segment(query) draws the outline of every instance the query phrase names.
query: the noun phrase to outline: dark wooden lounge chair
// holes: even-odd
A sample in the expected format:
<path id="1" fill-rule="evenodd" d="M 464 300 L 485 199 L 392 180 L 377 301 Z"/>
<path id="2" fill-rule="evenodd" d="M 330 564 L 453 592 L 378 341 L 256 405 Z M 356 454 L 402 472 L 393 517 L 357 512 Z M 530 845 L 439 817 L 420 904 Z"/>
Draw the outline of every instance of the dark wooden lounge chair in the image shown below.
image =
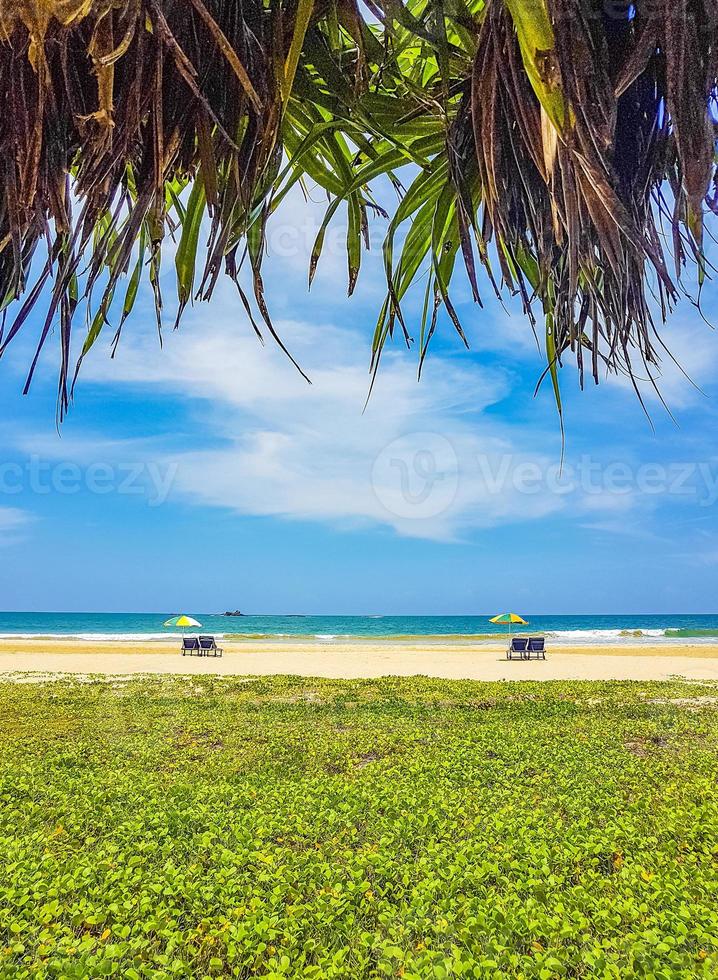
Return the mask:
<path id="1" fill-rule="evenodd" d="M 201 653 L 199 640 L 196 638 L 183 637 L 182 642 L 182 655 L 200 655 Z"/>
<path id="2" fill-rule="evenodd" d="M 528 643 L 527 658 L 530 659 L 535 656 L 536 659 L 546 659 L 545 646 L 545 637 L 530 637 Z"/>
<path id="3" fill-rule="evenodd" d="M 222 657 L 223 649 L 217 646 L 214 636 L 200 635 L 199 638 L 199 645 L 201 653 L 206 656 L 210 655 Z"/>
<path id="4" fill-rule="evenodd" d="M 528 642 L 527 638 L 513 637 L 506 654 L 508 660 L 511 660 L 515 658 L 521 659 L 525 659 Z"/>

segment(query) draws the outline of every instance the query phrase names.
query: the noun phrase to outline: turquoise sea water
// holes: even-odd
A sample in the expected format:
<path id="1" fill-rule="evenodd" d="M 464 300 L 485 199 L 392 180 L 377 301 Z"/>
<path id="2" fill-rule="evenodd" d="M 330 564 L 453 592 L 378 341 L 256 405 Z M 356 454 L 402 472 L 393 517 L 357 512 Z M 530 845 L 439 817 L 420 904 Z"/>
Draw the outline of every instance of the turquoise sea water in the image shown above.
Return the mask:
<path id="1" fill-rule="evenodd" d="M 443 638 L 475 639 L 506 633 L 506 628 L 492 625 L 487 616 L 280 616 L 248 615 L 234 618 L 193 610 L 185 611 L 203 623 L 203 632 L 242 637 L 310 638 L 326 643 L 351 638 L 431 637 L 438 643 Z M 702 615 L 618 615 L 582 616 L 532 615 L 523 613 L 530 625 L 520 631 L 544 634 L 556 643 L 625 642 L 718 642 L 718 614 Z M 152 639 L 172 639 L 179 631 L 165 630 L 162 623 L 178 613 L 175 609 L 156 613 L 94 613 L 8 612 L 0 613 L 0 637 L 74 637 L 87 640 Z"/>

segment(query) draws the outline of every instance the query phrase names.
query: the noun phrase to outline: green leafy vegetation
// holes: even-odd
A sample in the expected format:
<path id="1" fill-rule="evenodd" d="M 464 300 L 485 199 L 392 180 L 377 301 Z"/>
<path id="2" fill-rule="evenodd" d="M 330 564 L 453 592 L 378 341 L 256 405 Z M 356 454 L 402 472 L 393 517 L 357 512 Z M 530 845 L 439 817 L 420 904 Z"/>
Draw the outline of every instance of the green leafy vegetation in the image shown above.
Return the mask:
<path id="1" fill-rule="evenodd" d="M 111 323 L 114 348 L 145 277 L 153 290 L 158 326 L 162 325 L 160 262 L 164 245 L 173 240 L 177 321 L 188 303 L 210 298 L 222 272 L 235 281 L 249 324 L 276 337 L 261 274 L 269 221 L 297 186 L 317 200 L 326 193 L 326 213 L 309 260 L 310 282 L 323 250 L 327 226 L 338 214 L 345 220 L 348 291 L 355 289 L 371 220 L 383 221 L 387 295 L 378 312 L 372 347 L 373 369 L 396 328 L 408 344 L 416 341 L 421 364 L 444 309 L 462 341 L 466 336 L 449 293 L 456 267 L 463 268 L 475 302 L 481 303 L 478 272 L 483 268 L 488 289 L 518 296 L 545 350 L 547 369 L 560 412 L 558 369 L 564 356 L 575 359 L 581 379 L 611 370 L 655 383 L 663 350 L 654 330 L 689 289 L 696 301 L 713 268 L 704 251 L 704 216 L 718 210 L 718 12 L 708 0 L 367 0 L 245 0 L 131 0 L 13 0 L 0 6 L 0 91 L 6 97 L 0 123 L 0 310 L 13 306 L 0 355 L 39 303 L 46 312 L 39 348 L 59 323 L 59 413 L 65 412 L 79 361 L 70 337 L 79 310 L 87 321 L 79 362 Z M 411 318 L 402 305 L 412 284 L 418 286 L 421 315 Z"/>
<path id="2" fill-rule="evenodd" d="M 0 932 L 0 977 L 27 977 L 274 977 L 533 978 L 715 977 L 718 973 L 718 746 L 716 689 L 702 685 L 601 683 L 493 684 L 416 679 L 345 682 L 291 678 L 179 679 L 3 684 L 0 688 Z"/>

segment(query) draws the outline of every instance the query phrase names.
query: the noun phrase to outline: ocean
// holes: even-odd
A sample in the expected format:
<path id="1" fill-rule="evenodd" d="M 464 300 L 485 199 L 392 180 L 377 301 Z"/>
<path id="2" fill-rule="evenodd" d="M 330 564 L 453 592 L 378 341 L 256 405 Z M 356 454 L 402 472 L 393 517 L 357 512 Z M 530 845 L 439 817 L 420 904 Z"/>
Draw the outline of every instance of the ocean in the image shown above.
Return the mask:
<path id="1" fill-rule="evenodd" d="M 376 638 L 391 639 L 419 637 L 439 643 L 445 640 L 479 643 L 507 634 L 507 628 L 491 625 L 488 616 L 383 616 L 249 615 L 232 618 L 217 614 L 186 610 L 187 614 L 199 620 L 203 631 L 220 637 L 310 640 L 323 643 Z M 626 643 L 685 643 L 718 642 L 718 614 L 696 615 L 530 615 L 522 613 L 529 622 L 529 627 L 514 627 L 514 633 L 542 633 L 555 644 Z M 180 631 L 163 628 L 163 622 L 178 613 L 171 610 L 157 613 L 104 613 L 0 612 L 0 638 L 68 637 L 86 641 L 134 639 L 152 640 L 175 639 Z"/>

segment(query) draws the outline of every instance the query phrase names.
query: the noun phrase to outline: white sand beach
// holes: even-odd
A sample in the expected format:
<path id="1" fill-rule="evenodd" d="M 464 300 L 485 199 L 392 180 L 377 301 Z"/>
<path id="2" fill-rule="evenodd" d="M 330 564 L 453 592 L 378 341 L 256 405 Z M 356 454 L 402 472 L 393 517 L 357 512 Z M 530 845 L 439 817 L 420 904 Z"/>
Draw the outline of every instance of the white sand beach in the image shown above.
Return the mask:
<path id="1" fill-rule="evenodd" d="M 678 676 L 696 680 L 718 680 L 718 644 L 578 646 L 550 648 L 547 661 L 506 661 L 504 644 L 430 643 L 417 638 L 398 641 L 341 642 L 261 641 L 224 642 L 223 658 L 182 656 L 175 642 L 104 642 L 45 639 L 4 639 L 0 641 L 0 677 L 25 672 L 43 676 L 58 673 L 117 675 L 158 674 L 186 674 L 261 675 L 284 674 L 340 678 L 423 675 L 452 679 L 500 680 L 663 680 Z"/>

